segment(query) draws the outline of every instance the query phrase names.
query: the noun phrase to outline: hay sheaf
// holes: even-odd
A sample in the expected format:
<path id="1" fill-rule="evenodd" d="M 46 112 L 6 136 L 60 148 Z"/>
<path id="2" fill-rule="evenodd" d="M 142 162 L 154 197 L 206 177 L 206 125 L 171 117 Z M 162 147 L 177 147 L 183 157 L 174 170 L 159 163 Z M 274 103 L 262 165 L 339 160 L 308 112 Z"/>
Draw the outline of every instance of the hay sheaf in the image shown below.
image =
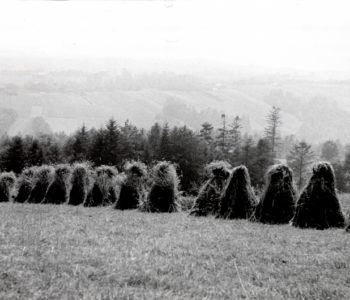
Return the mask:
<path id="1" fill-rule="evenodd" d="M 27 200 L 28 203 L 41 203 L 43 200 L 46 194 L 48 188 L 53 179 L 54 172 L 54 168 L 51 166 L 47 165 L 43 165 L 39 167 L 36 167 L 34 170 L 33 183 L 33 187 L 29 196 Z"/>
<path id="2" fill-rule="evenodd" d="M 178 179 L 175 167 L 169 162 L 164 161 L 159 163 L 153 168 L 152 173 L 153 173 L 152 180 L 153 182 L 149 193 L 147 199 L 141 202 L 140 207 L 141 211 L 152 212 L 175 212 L 179 210 L 179 206 L 177 201 L 178 193 L 179 195 L 178 188 L 179 181 Z"/>
<path id="3" fill-rule="evenodd" d="M 14 202 L 20 203 L 24 203 L 28 198 L 31 192 L 33 185 L 34 168 L 32 166 L 31 168 L 27 168 L 23 170 L 17 182 L 17 192 L 18 190 L 16 197 L 14 198 Z"/>
<path id="4" fill-rule="evenodd" d="M 313 173 L 307 185 L 302 192 L 297 202 L 296 211 L 292 224 L 297 227 L 304 228 L 326 229 L 332 227 L 345 227 L 345 220 L 336 191 L 336 184 L 334 172 L 332 165 L 326 162 L 319 162 L 314 165 L 313 169 Z"/>
<path id="5" fill-rule="evenodd" d="M 290 222 L 294 215 L 296 198 L 296 192 L 293 180 L 293 173 L 290 168 L 282 164 L 272 166 L 267 172 L 264 191 L 258 204 L 255 211 L 255 220 L 263 223 L 276 224 L 285 224 Z"/>
<path id="6" fill-rule="evenodd" d="M 94 178 L 94 182 L 93 186 L 91 190 L 88 194 L 85 203 L 84 201 L 84 206 L 86 207 L 99 206 L 103 206 L 111 204 L 116 201 L 116 192 L 115 187 L 116 175 L 118 174 L 118 170 L 114 167 L 108 166 L 101 166 L 95 169 Z"/>
<path id="7" fill-rule="evenodd" d="M 124 168 L 125 170 L 126 178 L 121 184 L 119 195 L 119 197 L 114 208 L 123 210 L 128 209 L 136 209 L 139 205 L 140 201 L 144 198 L 145 192 L 145 178 L 147 174 L 147 169 L 146 165 L 141 162 L 137 161 L 133 161 L 131 162 L 127 162 Z"/>
<path id="8" fill-rule="evenodd" d="M 69 196 L 68 204 L 76 206 L 84 203 L 86 200 L 88 194 L 89 186 L 91 182 L 91 180 L 90 176 L 92 172 L 90 165 L 87 163 L 78 163 L 73 166 L 73 169 L 71 179 L 71 188 Z"/>
<path id="9" fill-rule="evenodd" d="M 232 172 L 224 189 L 220 199 L 220 206 L 218 216 L 225 219 L 249 219 L 253 212 L 256 205 L 256 198 L 252 188 L 249 173 L 247 167 L 243 166 L 236 167 Z"/>
<path id="10" fill-rule="evenodd" d="M 52 182 L 48 188 L 44 200 L 41 202 L 44 204 L 62 204 L 68 202 L 69 192 L 69 182 L 71 174 L 71 167 L 68 165 L 63 164 L 55 166 L 54 177 Z"/>
<path id="11" fill-rule="evenodd" d="M 4 172 L 0 174 L 0 202 L 9 202 L 11 199 L 12 194 L 16 181 L 16 177 L 14 173 L 12 172 Z"/>
<path id="12" fill-rule="evenodd" d="M 191 209 L 190 215 L 195 216 L 202 216 L 213 215 L 217 214 L 219 206 L 220 197 L 223 189 L 230 174 L 229 169 L 230 165 L 223 161 L 216 161 L 207 165 L 205 169 L 206 173 L 209 178 L 204 184 L 201 188 L 193 206 Z"/>

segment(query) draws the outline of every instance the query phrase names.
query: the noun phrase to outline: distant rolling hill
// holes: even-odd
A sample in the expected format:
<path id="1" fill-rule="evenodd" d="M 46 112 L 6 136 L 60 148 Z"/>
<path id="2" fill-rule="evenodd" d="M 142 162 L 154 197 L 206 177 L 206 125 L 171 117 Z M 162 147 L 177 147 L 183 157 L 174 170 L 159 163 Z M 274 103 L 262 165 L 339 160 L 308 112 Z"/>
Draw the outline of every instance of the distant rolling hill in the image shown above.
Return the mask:
<path id="1" fill-rule="evenodd" d="M 225 113 L 230 121 L 236 115 L 244 117 L 244 130 L 251 132 L 262 132 L 266 122 L 266 115 L 274 104 L 282 108 L 282 134 L 294 134 L 309 141 L 316 142 L 328 139 L 339 139 L 350 143 L 350 124 L 350 82 L 311 81 L 305 80 L 266 80 L 259 78 L 241 80 L 209 81 L 198 76 L 176 75 L 169 73 L 159 73 L 132 75 L 125 71 L 121 74 L 106 73 L 60 72 L 13 71 L 9 72 L 1 71 L 0 76 L 0 113 L 7 117 L 11 111 L 11 118 L 2 118 L 2 129 L 11 135 L 30 133 L 30 121 L 36 117 L 42 117 L 55 132 L 60 131 L 71 133 L 84 123 L 89 127 L 100 127 L 112 116 L 121 124 L 127 119 L 139 127 L 149 128 L 155 122 L 168 122 L 172 125 L 186 125 L 194 129 L 199 129 L 201 123 L 208 121 L 217 127 L 221 121 L 220 114 Z"/>

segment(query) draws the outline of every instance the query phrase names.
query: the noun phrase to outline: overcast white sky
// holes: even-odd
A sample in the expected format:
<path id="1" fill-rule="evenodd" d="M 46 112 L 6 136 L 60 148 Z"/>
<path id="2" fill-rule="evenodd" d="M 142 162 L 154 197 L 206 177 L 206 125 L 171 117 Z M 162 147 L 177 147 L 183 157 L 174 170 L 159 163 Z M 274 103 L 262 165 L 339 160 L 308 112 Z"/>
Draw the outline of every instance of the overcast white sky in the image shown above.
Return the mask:
<path id="1" fill-rule="evenodd" d="M 0 1 L 0 56 L 13 55 L 66 57 L 85 56 L 107 56 L 141 58 L 190 58 L 226 61 L 235 64 L 315 70 L 323 70 L 350 71 L 350 0 L 315 0 L 289 1 L 285 0 L 195 1 L 130 1 L 12 1 Z"/>

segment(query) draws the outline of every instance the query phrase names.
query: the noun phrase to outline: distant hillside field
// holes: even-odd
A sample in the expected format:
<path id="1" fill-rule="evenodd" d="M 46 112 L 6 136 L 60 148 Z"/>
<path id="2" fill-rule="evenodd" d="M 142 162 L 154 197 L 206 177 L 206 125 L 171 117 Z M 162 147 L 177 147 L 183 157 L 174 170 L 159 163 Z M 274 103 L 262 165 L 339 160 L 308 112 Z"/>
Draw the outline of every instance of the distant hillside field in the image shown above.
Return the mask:
<path id="1" fill-rule="evenodd" d="M 211 122 L 216 127 L 220 125 L 222 112 L 228 116 L 228 123 L 236 115 L 243 117 L 243 131 L 252 133 L 263 131 L 266 115 L 274 104 L 282 109 L 282 134 L 294 134 L 311 142 L 316 142 L 332 139 L 350 140 L 347 130 L 350 126 L 350 84 L 345 81 L 317 81 L 277 79 L 225 80 L 218 81 L 201 79 L 200 77 L 175 75 L 171 73 L 133 75 L 125 72 L 120 75 L 105 73 L 63 72 L 54 73 L 8 72 L 2 71 L 0 75 L 0 114 L 7 115 L 9 110 L 14 117 L 4 119 L 2 128 L 11 135 L 30 133 L 30 124 L 34 117 L 42 117 L 50 126 L 53 132 L 62 131 L 71 133 L 84 123 L 89 127 L 100 127 L 112 116 L 121 124 L 128 119 L 139 127 L 148 128 L 156 122 L 168 122 L 172 125 L 186 125 L 194 129 L 199 129 L 201 124 L 206 121 Z"/>
<path id="2" fill-rule="evenodd" d="M 92 208 L 44 205 L 1 203 L 0 211 L 0 299 L 7 299 L 288 299 L 350 299 L 350 258 L 349 254 L 350 234 L 341 229 L 320 231 L 296 229 L 288 225 L 281 226 L 264 225 L 241 220 L 235 221 L 190 217 L 186 213 L 160 214 L 143 213 L 136 211 L 117 211 L 110 208 Z"/>

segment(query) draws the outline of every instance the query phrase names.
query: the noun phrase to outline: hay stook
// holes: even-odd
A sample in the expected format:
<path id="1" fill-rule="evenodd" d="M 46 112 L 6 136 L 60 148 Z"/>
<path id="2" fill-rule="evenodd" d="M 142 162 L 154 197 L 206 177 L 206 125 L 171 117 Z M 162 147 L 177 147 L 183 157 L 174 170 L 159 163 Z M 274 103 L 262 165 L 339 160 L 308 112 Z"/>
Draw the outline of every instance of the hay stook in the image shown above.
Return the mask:
<path id="1" fill-rule="evenodd" d="M 116 175 L 118 174 L 118 170 L 114 167 L 110 166 L 101 166 L 96 168 L 93 176 L 95 181 L 91 190 L 88 194 L 85 202 L 84 203 L 84 207 L 104 206 L 112 204 L 112 202 L 116 200 L 115 189 L 115 183 Z"/>
<path id="2" fill-rule="evenodd" d="M 177 202 L 178 193 L 178 186 L 179 182 L 176 171 L 174 165 L 166 161 L 162 161 L 155 166 L 152 171 L 152 180 L 153 182 L 150 191 L 146 200 L 140 204 L 140 208 L 142 211 L 153 212 L 169 212 L 167 213 L 175 212 L 179 210 L 179 206 Z"/>
<path id="3" fill-rule="evenodd" d="M 234 168 L 224 189 L 220 199 L 220 204 L 218 216 L 225 219 L 249 219 L 253 212 L 256 205 L 256 198 L 253 190 L 251 186 L 250 178 L 248 170 L 244 165 Z"/>
<path id="4" fill-rule="evenodd" d="M 293 226 L 304 228 L 326 229 L 332 227 L 345 227 L 345 220 L 337 194 L 335 177 L 333 168 L 331 164 L 327 162 L 318 162 L 313 167 L 311 176 L 308 183 L 302 192 L 297 202 L 295 215 L 292 221 Z"/>
<path id="5" fill-rule="evenodd" d="M 0 174 L 0 202 L 10 202 L 11 200 L 13 190 L 15 186 L 16 181 L 16 177 L 14 173 L 12 172 L 5 172 Z"/>
<path id="6" fill-rule="evenodd" d="M 129 209 L 137 209 L 141 201 L 144 197 L 145 191 L 145 178 L 147 174 L 147 168 L 145 164 L 141 162 L 137 161 L 133 161 L 131 162 L 127 162 L 124 167 L 126 176 L 125 180 L 121 184 L 119 196 L 115 206 L 116 209 L 124 210 Z"/>
<path id="7" fill-rule="evenodd" d="M 72 171 L 70 165 L 61 164 L 56 166 L 55 165 L 54 177 L 52 182 L 49 186 L 46 193 L 44 200 L 41 202 L 44 204 L 62 204 L 67 202 L 69 197 L 69 186 L 71 173 Z"/>
<path id="8" fill-rule="evenodd" d="M 25 203 L 28 198 L 30 194 L 33 187 L 33 183 L 34 169 L 32 166 L 31 168 L 27 168 L 23 170 L 17 182 L 17 194 L 15 198 L 14 197 L 14 202 L 21 203 Z"/>
<path id="9" fill-rule="evenodd" d="M 76 206 L 82 204 L 86 201 L 87 196 L 90 182 L 91 180 L 90 176 L 92 172 L 90 165 L 87 163 L 78 163 L 73 166 L 73 169 L 71 179 L 71 189 L 70 191 L 68 204 Z"/>
<path id="10" fill-rule="evenodd" d="M 54 169 L 52 166 L 47 165 L 43 165 L 39 167 L 35 167 L 34 171 L 33 182 L 33 187 L 29 196 L 27 200 L 28 203 L 36 203 L 34 204 L 40 203 L 43 201 L 46 194 L 48 188 L 53 179 Z"/>
<path id="11" fill-rule="evenodd" d="M 285 224 L 290 222 L 294 215 L 296 198 L 296 191 L 293 180 L 293 172 L 288 166 L 281 164 L 270 167 L 266 174 L 266 181 L 263 193 L 255 211 L 255 220 L 263 223 L 276 224 Z"/>
<path id="12" fill-rule="evenodd" d="M 195 216 L 201 216 L 216 215 L 218 211 L 220 198 L 223 189 L 230 174 L 229 170 L 232 166 L 230 164 L 224 161 L 214 161 L 207 165 L 205 169 L 207 174 L 209 178 L 200 189 L 199 193 L 191 210 L 190 215 Z"/>

